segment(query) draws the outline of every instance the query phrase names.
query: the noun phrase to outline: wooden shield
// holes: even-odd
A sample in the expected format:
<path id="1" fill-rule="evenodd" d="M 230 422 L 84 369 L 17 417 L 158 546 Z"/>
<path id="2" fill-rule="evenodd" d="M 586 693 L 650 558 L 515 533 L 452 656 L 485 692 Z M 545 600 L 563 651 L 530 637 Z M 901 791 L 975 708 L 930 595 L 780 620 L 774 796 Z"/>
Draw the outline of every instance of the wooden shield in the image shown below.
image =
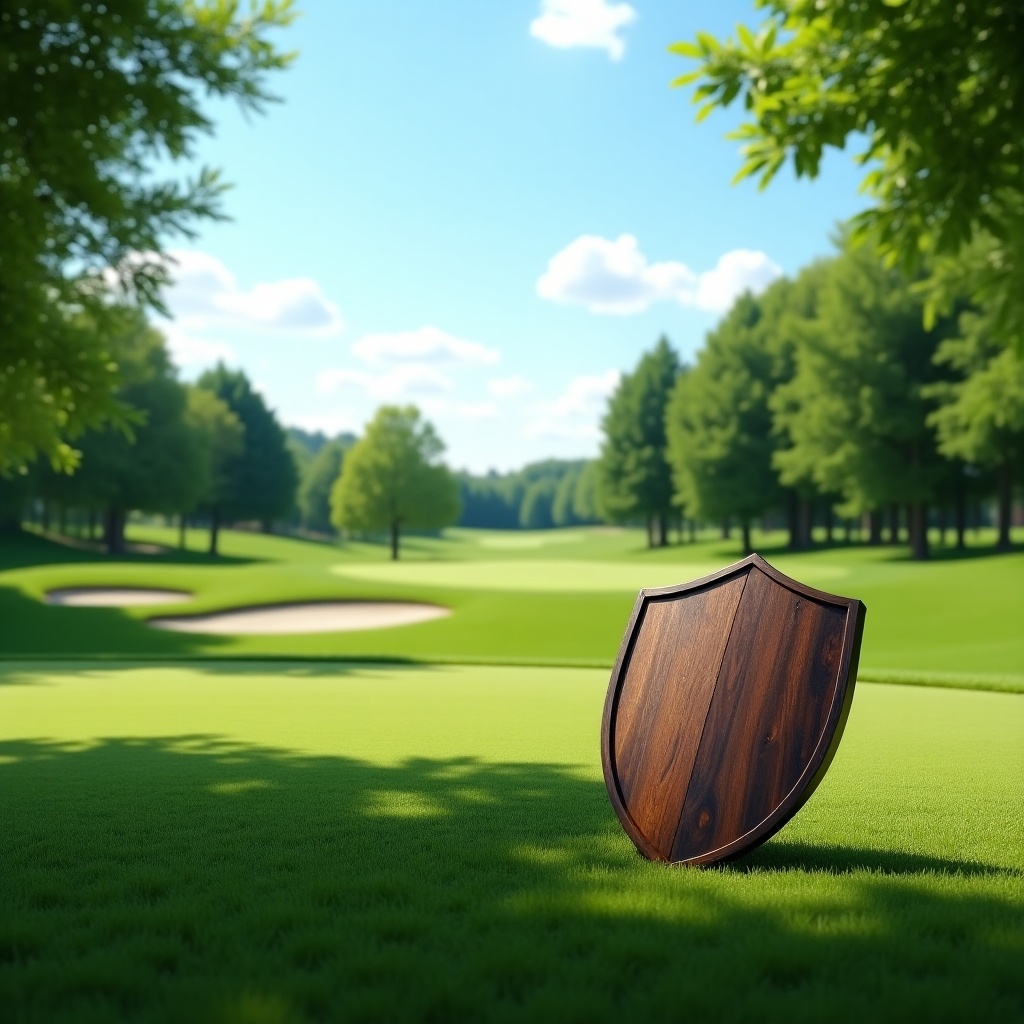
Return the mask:
<path id="1" fill-rule="evenodd" d="M 790 579 L 755 554 L 729 567 L 688 584 L 640 591 L 611 677 L 602 721 L 602 760 L 609 797 L 625 830 L 645 858 L 675 863 L 709 865 L 743 855 L 778 831 L 806 801 L 824 775 L 838 747 L 852 701 L 866 607 L 859 601 L 827 594 Z"/>

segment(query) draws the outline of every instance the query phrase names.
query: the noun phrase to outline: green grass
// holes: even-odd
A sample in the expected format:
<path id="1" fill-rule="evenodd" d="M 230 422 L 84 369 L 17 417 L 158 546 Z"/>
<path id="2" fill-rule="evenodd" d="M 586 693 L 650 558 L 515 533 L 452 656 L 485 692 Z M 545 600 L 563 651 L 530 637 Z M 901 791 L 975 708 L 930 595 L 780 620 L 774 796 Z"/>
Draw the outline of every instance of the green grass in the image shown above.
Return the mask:
<path id="1" fill-rule="evenodd" d="M 1024 704 L 1016 695 L 877 685 L 859 686 L 844 741 L 826 779 L 806 807 L 777 837 L 739 863 L 710 871 L 665 868 L 640 861 L 617 824 L 601 782 L 597 737 L 606 673 L 595 670 L 225 663 L 190 665 L 6 663 L 0 670 L 0 999 L 4 1021 L 393 1021 L 822 1021 L 1011 1021 L 1024 1019 Z"/>
<path id="2" fill-rule="evenodd" d="M 454 530 L 441 539 L 409 538 L 401 562 L 392 565 L 382 545 L 334 545 L 228 531 L 223 534 L 224 559 L 210 560 L 199 551 L 206 537 L 192 532 L 189 551 L 112 559 L 54 544 L 33 536 L 0 542 L 0 656 L 256 657 L 381 658 L 427 661 L 610 666 L 638 588 L 688 580 L 738 559 L 735 541 L 705 540 L 657 551 L 646 551 L 639 530 L 580 529 L 525 533 Z M 961 556 L 945 549 L 929 564 L 910 563 L 903 550 L 838 547 L 793 556 L 784 550 L 782 535 L 755 535 L 756 546 L 784 572 L 821 588 L 863 599 L 869 609 L 861 664 L 866 678 L 1024 690 L 1024 551 L 994 557 L 987 548 L 973 547 Z M 146 626 L 145 618 L 161 613 L 184 614 L 257 603 L 330 598 L 393 598 L 439 602 L 455 611 L 448 619 L 388 630 L 281 637 L 230 637 L 160 632 Z M 191 604 L 123 610 L 46 607 L 41 598 L 53 587 L 104 584 L 181 588 L 195 593 Z M 175 531 L 135 527 L 134 539 L 173 545 Z"/>

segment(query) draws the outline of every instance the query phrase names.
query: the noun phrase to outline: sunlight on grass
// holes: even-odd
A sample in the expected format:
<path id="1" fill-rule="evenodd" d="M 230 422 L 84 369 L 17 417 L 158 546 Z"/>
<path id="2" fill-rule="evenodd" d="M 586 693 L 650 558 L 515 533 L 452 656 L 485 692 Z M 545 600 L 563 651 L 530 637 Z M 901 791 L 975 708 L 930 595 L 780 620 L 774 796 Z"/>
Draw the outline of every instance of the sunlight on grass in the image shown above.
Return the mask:
<path id="1" fill-rule="evenodd" d="M 195 551 L 111 560 L 66 549 L 33 536 L 0 542 L 0 592 L 0 656 L 218 657 L 388 658 L 434 662 L 476 662 L 610 667 L 639 588 L 686 582 L 737 560 L 736 541 L 709 540 L 649 551 L 639 530 L 580 529 L 525 532 L 454 530 L 442 537 L 410 537 L 406 559 L 392 565 L 380 545 L 318 543 L 226 530 L 223 559 L 212 560 Z M 955 685 L 1024 688 L 1024 550 L 998 556 L 974 546 L 961 553 L 939 551 L 932 564 L 912 563 L 900 550 L 842 546 L 794 555 L 782 549 L 783 534 L 756 536 L 769 561 L 785 573 L 819 588 L 862 599 L 868 610 L 861 665 L 874 679 L 926 681 L 941 674 Z M 334 600 L 423 602 L 452 609 L 452 616 L 437 621 L 380 630 L 275 636 L 183 634 L 152 630 L 145 621 L 156 609 L 54 608 L 43 603 L 47 589 L 80 586 L 160 587 L 193 592 L 192 601 L 167 610 L 198 615 L 253 604 Z M 139 536 L 172 539 L 174 532 L 146 526 Z M 506 550 L 487 545 L 511 541 L 541 546 Z M 581 539 L 562 544 L 563 535 Z"/>
<path id="2" fill-rule="evenodd" d="M 634 596 L 642 587 L 660 587 L 686 582 L 716 571 L 723 565 L 710 562 L 639 563 L 560 560 L 551 559 L 537 560 L 522 559 L 514 561 L 487 561 L 432 563 L 418 562 L 336 564 L 331 567 L 332 572 L 348 578 L 418 586 L 429 585 L 487 590 L 556 592 L 627 591 Z M 801 578 L 811 583 L 839 579 L 849 575 L 849 568 L 824 564 L 813 564 L 802 567 Z"/>
<path id="3" fill-rule="evenodd" d="M 968 1019 L 979 1005 L 1008 1021 L 1019 1006 L 1019 969 L 1024 943 L 1024 699 L 1011 695 L 875 685 L 859 685 L 846 735 L 831 771 L 809 803 L 776 838 L 737 864 L 710 871 L 669 869 L 641 861 L 618 826 L 601 782 L 597 733 L 607 673 L 581 670 L 225 664 L 151 667 L 96 663 L 84 666 L 7 665 L 0 672 L 0 835 L 0 991 L 14 1020 L 29 1006 L 40 1020 L 395 1020 L 596 1021 L 672 1016 L 683 1003 L 701 1018 L 860 1021 L 884 1005 L 910 1019 L 925 1007 L 930 1019 Z"/>

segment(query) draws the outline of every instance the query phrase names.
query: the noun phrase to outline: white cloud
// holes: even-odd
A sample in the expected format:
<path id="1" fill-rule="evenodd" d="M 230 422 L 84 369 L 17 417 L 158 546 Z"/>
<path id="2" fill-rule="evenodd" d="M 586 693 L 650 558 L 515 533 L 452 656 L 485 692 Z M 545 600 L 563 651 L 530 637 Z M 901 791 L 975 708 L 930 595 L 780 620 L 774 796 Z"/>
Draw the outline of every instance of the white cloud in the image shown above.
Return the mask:
<path id="1" fill-rule="evenodd" d="M 532 410 L 532 419 L 527 423 L 524 432 L 528 437 L 558 439 L 596 439 L 600 437 L 599 422 L 604 412 L 607 399 L 616 389 L 621 379 L 620 371 L 612 369 L 600 375 L 582 375 L 572 379 L 562 394 L 552 401 L 537 403 Z"/>
<path id="2" fill-rule="evenodd" d="M 496 405 L 491 402 L 453 402 L 443 398 L 427 397 L 421 403 L 423 411 L 427 414 L 433 416 L 440 416 L 475 422 L 499 418 L 500 413 Z"/>
<path id="3" fill-rule="evenodd" d="M 633 235 L 624 234 L 614 241 L 591 235 L 580 236 L 551 258 L 547 270 L 537 283 L 537 293 L 543 298 L 564 304 L 581 305 L 596 313 L 626 314 L 644 311 L 653 302 L 669 299 L 680 301 L 691 295 L 696 284 L 695 276 L 684 264 L 673 262 L 649 264 Z"/>
<path id="4" fill-rule="evenodd" d="M 171 250 L 168 268 L 171 281 L 165 292 L 165 300 L 174 320 L 187 329 L 205 329 L 213 326 L 277 332 L 318 337 L 332 336 L 340 332 L 343 326 L 338 306 L 327 299 L 318 283 L 310 278 L 295 278 L 259 283 L 248 289 L 241 288 L 233 275 L 221 261 L 208 253 L 192 250 Z"/>
<path id="5" fill-rule="evenodd" d="M 474 364 L 491 364 L 500 361 L 500 352 L 480 343 L 457 338 L 435 327 L 427 326 L 418 329 L 401 332 L 368 334 L 352 345 L 352 353 L 368 364 L 376 366 L 404 360 L 427 360 L 433 362 Z"/>
<path id="6" fill-rule="evenodd" d="M 382 373 L 347 369 L 330 369 L 322 371 L 317 375 L 315 382 L 316 389 L 323 394 L 330 394 L 343 388 L 350 388 L 361 391 L 372 398 L 380 400 L 398 400 L 414 395 L 446 393 L 454 388 L 453 381 L 434 367 L 416 363 L 404 363 Z"/>
<path id="7" fill-rule="evenodd" d="M 540 297 L 558 303 L 583 306 L 592 312 L 606 314 L 626 314 L 642 312 L 655 302 L 670 301 L 708 311 L 724 312 L 744 290 L 759 292 L 781 274 L 781 269 L 762 252 L 740 249 L 723 254 L 714 270 L 697 275 L 683 263 L 672 261 L 651 263 L 640 249 L 635 235 L 622 234 L 615 241 L 592 235 L 582 235 L 552 257 L 546 271 L 537 282 L 536 290 Z"/>
<path id="8" fill-rule="evenodd" d="M 494 378 L 488 381 L 487 387 L 490 394 L 498 398 L 515 398 L 528 393 L 534 389 L 534 382 L 522 376 L 513 375 L 508 377 Z"/>
<path id="9" fill-rule="evenodd" d="M 604 49 L 612 60 L 620 60 L 626 45 L 618 33 L 637 19 L 636 11 L 628 3 L 610 3 L 606 0 L 542 0 L 541 12 L 530 24 L 530 34 L 549 45 L 558 48 L 573 48 L 580 47 Z"/>
<path id="10" fill-rule="evenodd" d="M 158 327 L 166 339 L 168 350 L 175 365 L 182 369 L 205 366 L 218 362 L 233 363 L 237 361 L 235 353 L 227 344 L 202 338 L 183 331 L 163 321 Z"/>
<path id="11" fill-rule="evenodd" d="M 714 270 L 700 274 L 694 303 L 700 309 L 721 312 L 728 310 L 738 297 L 746 291 L 758 294 L 783 274 L 781 268 L 761 251 L 738 249 L 725 253 L 720 257 Z"/>

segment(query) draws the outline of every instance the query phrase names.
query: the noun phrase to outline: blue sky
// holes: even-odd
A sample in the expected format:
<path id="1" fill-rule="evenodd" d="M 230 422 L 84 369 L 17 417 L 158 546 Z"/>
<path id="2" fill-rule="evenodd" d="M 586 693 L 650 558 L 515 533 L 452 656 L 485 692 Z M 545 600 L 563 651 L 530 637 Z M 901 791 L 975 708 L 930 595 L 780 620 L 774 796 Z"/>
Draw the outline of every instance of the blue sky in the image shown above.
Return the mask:
<path id="1" fill-rule="evenodd" d="M 723 138 L 740 113 L 716 114 L 697 125 L 688 92 L 669 86 L 689 65 L 666 47 L 703 29 L 720 35 L 759 20 L 751 0 L 722 0 L 714 5 L 663 0 L 504 0 L 500 3 L 304 0 L 300 19 L 279 40 L 300 52 L 293 66 L 270 83 L 283 102 L 248 120 L 229 105 L 215 107 L 216 136 L 200 146 L 200 162 L 219 167 L 234 186 L 226 200 L 229 222 L 203 225 L 196 240 L 170 243 L 178 251 L 177 284 L 167 293 L 174 319 L 162 325 L 186 380 L 220 359 L 244 368 L 285 423 L 326 431 L 359 430 L 382 402 L 414 402 L 440 430 L 453 467 L 508 469 L 539 458 L 592 456 L 599 449 L 599 424 L 608 392 L 662 333 L 690 360 L 739 286 L 761 286 L 829 251 L 834 225 L 864 206 L 856 188 L 862 174 L 847 153 L 829 157 L 817 182 L 796 182 L 788 171 L 764 193 L 751 182 L 729 185 L 739 163 L 737 144 Z"/>

